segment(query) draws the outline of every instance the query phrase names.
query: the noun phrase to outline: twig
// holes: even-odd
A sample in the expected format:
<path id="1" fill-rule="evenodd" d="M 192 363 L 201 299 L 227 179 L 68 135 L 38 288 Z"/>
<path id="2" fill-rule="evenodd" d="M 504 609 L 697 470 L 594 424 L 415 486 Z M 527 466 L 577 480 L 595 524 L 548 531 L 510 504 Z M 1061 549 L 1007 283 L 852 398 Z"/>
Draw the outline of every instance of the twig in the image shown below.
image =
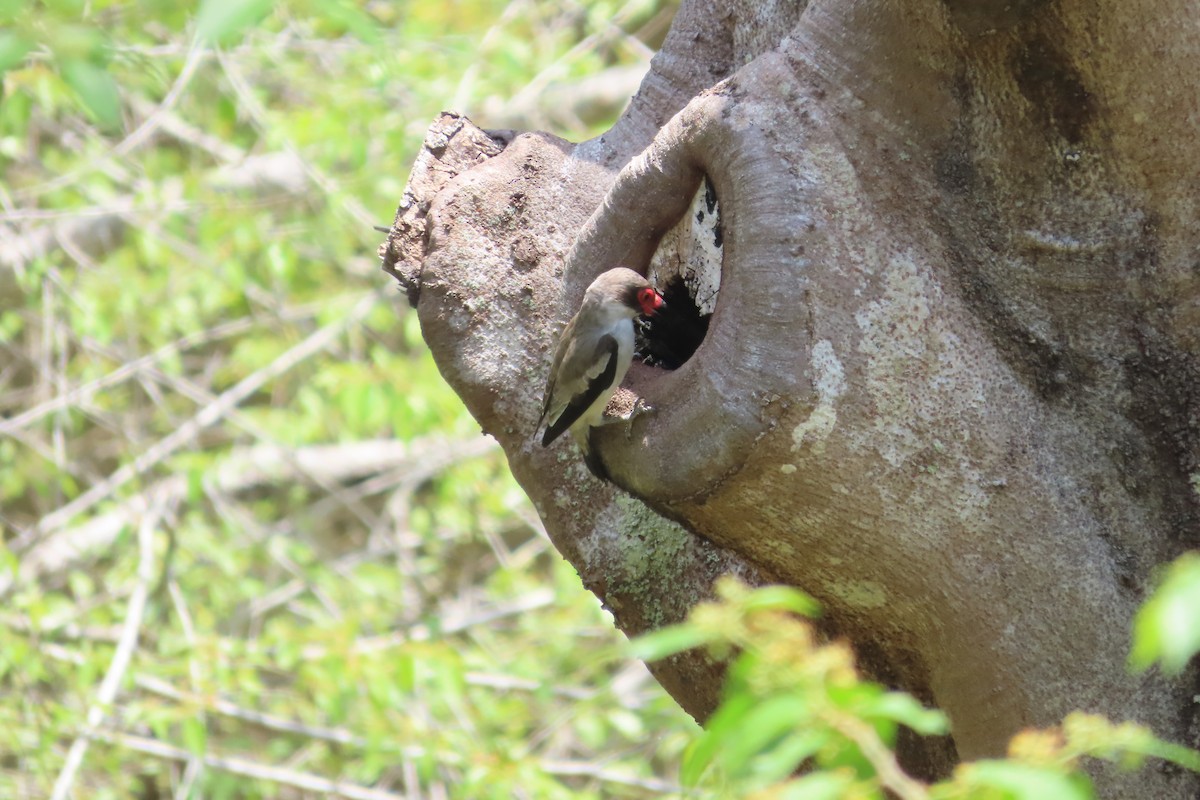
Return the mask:
<path id="1" fill-rule="evenodd" d="M 507 604 L 498 604 L 469 615 L 449 612 L 438 629 L 440 634 L 446 636 L 461 632 L 473 627 L 511 616 L 515 616 L 550 605 L 554 602 L 555 594 L 552 589 L 544 588 L 531 591 Z M 352 650 L 357 653 L 375 652 L 415 641 L 428 641 L 434 639 L 434 632 L 429 626 L 418 624 L 390 634 L 360 638 L 352 646 Z M 328 648 L 321 645 L 312 645 L 301 649 L 301 657 L 306 660 L 315 660 L 328 656 Z"/>
<path id="2" fill-rule="evenodd" d="M 307 724 L 273 714 L 245 708 L 227 700 L 217 698 L 213 699 L 182 691 L 163 680 L 149 676 L 139 676 L 136 681 L 138 688 L 183 704 L 194 705 L 215 713 L 245 721 L 269 730 L 301 736 L 311 739 L 364 748 L 370 745 L 366 739 L 343 728 L 332 728 Z M 395 749 L 408 758 L 424 758 L 429 754 L 425 747 L 415 746 Z M 439 759 L 459 760 L 457 754 L 440 754 Z"/>
<path id="3" fill-rule="evenodd" d="M 129 600 L 121 635 L 95 700 L 87 713 L 84 730 L 75 740 L 69 750 L 52 792 L 51 800 L 67 800 L 77 772 L 90 745 L 92 735 L 103 720 L 108 706 L 112 704 L 136 648 L 140 629 L 154 576 L 153 532 L 161 515 L 157 510 L 144 516 L 138 529 L 139 557 L 137 571 L 137 582 Z"/>
<path id="4" fill-rule="evenodd" d="M 313 518 L 319 518 L 330 511 L 328 505 L 336 502 L 344 505 L 348 500 L 359 501 L 363 498 L 372 496 L 399 484 L 412 490 L 454 465 L 468 459 L 483 456 L 498 449 L 495 440 L 483 437 L 456 442 L 448 442 L 446 447 L 439 449 L 429 449 L 421 459 L 414 463 L 405 463 L 387 472 L 381 469 L 380 473 L 345 491 L 342 496 L 323 498 L 312 504 L 310 512 Z"/>
<path id="5" fill-rule="evenodd" d="M 821 714 L 821 718 L 839 733 L 854 742 L 864 757 L 873 765 L 881 785 L 902 800 L 928 800 L 929 794 L 926 787 L 906 774 L 896 761 L 895 753 L 883 743 L 873 729 L 860 719 L 834 710 L 830 710 Z"/>
<path id="6" fill-rule="evenodd" d="M 548 685 L 543 682 L 500 674 L 473 672 L 467 672 L 463 677 L 467 685 L 483 687 L 507 691 L 516 691 L 539 692 L 545 690 L 554 695 L 577 701 L 583 701 L 593 699 L 597 694 L 597 690 L 562 686 Z"/>
<path id="7" fill-rule="evenodd" d="M 110 152 L 112 157 L 125 156 L 142 145 L 158 128 L 182 95 L 194 75 L 206 51 L 195 42 L 189 50 L 181 71 L 163 99 L 149 116 L 133 131 Z"/>
<path id="8" fill-rule="evenodd" d="M 254 779 L 269 781 L 293 787 L 301 790 L 343 797 L 349 800 L 406 800 L 406 796 L 392 792 L 341 781 L 336 781 L 314 774 L 265 764 L 236 756 L 220 756 L 208 753 L 196 755 L 184 749 L 153 739 L 110 730 L 99 730 L 94 733 L 95 738 L 145 754 L 185 763 L 197 758 L 207 767 Z"/>
<path id="9" fill-rule="evenodd" d="M 203 771 L 204 766 L 202 760 L 193 756 L 188 760 L 182 777 L 174 794 L 175 800 L 187 800 L 192 796 L 191 792 L 196 780 L 199 778 Z"/>
<path id="10" fill-rule="evenodd" d="M 274 714 L 252 710 L 223 699 L 178 689 L 166 681 L 149 675 L 134 675 L 133 682 L 138 689 L 185 705 L 247 722 L 265 729 L 343 745 L 365 748 L 371 746 L 368 740 L 346 729 L 311 725 Z M 52 658 L 77 665 L 84 664 L 84 658 L 79 654 L 60 645 L 47 643 L 43 652 Z M 430 755 L 430 750 L 423 745 L 390 747 L 389 751 L 408 759 L 424 759 Z M 450 765 L 461 764 L 464 760 L 459 752 L 441 751 L 434 754 L 439 763 Z"/>
<path id="11" fill-rule="evenodd" d="M 223 164 L 233 164 L 242 161 L 246 156 L 245 151 L 226 140 L 195 127 L 174 113 L 139 96 L 133 95 L 128 100 L 135 111 L 143 116 L 148 117 L 157 112 L 159 116 L 159 131 L 179 142 L 208 153 Z"/>
<path id="12" fill-rule="evenodd" d="M 296 448 L 261 445 L 233 450 L 206 474 L 204 481 L 212 494 L 239 494 L 269 483 L 279 483 L 307 475 L 332 483 L 343 483 L 360 479 L 377 472 L 405 467 L 422 475 L 427 460 L 446 464 L 483 455 L 499 447 L 494 440 L 482 438 L 456 442 L 437 435 L 407 443 L 396 440 L 371 440 L 333 445 L 314 445 Z M 187 475 L 176 475 L 160 481 L 114 508 L 77 526 L 55 532 L 22 556 L 16 582 L 24 582 L 60 572 L 111 543 L 126 525 L 151 507 L 179 502 L 187 497 L 189 489 Z M 0 596 L 9 591 L 14 581 L 10 576 L 0 573 Z M 457 458 L 440 461 L 450 454 Z"/>
<path id="13" fill-rule="evenodd" d="M 678 794 L 684 790 L 679 785 L 655 778 L 644 778 L 604 769 L 591 762 L 543 760 L 540 764 L 541 769 L 546 773 L 559 776 L 583 776 L 610 783 L 641 788 L 654 792 Z"/>
<path id="14" fill-rule="evenodd" d="M 0 625 L 23 633 L 27 633 L 40 638 L 56 638 L 64 640 L 81 640 L 113 644 L 119 642 L 123 631 L 120 626 L 81 626 L 71 622 L 57 623 L 44 619 L 41 625 L 36 624 L 25 614 L 2 614 L 0 618 Z"/>

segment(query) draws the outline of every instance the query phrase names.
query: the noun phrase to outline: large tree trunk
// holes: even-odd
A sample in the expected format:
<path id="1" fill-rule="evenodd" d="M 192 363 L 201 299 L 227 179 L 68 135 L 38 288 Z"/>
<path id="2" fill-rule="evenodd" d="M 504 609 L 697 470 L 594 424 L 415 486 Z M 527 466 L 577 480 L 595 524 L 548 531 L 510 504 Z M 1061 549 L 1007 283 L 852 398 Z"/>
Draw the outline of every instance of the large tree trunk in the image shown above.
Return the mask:
<path id="1" fill-rule="evenodd" d="M 1127 675 L 1128 626 L 1154 568 L 1200 538 L 1200 505 L 1190 481 L 1200 467 L 1200 231 L 1197 225 L 1200 32 L 1186 3 L 822 0 L 757 5 L 685 0 L 661 53 L 623 119 L 601 138 L 576 146 L 543 134 L 489 135 L 450 115 L 435 123 L 384 251 L 385 265 L 407 286 L 442 372 L 504 451 L 558 546 L 629 633 L 678 620 L 724 570 L 800 586 L 825 604 L 830 630 L 851 639 L 870 673 L 942 707 L 952 719 L 953 742 L 910 743 L 907 762 L 921 774 L 938 774 L 956 759 L 998 755 L 1020 727 L 1053 724 L 1077 707 L 1144 722 L 1166 737 L 1194 744 L 1195 680 Z M 555 337 L 593 276 L 618 263 L 653 272 L 661 285 L 682 271 L 702 310 L 715 306 L 706 337 L 691 358 L 674 371 L 635 365 L 626 384 L 632 421 L 599 429 L 595 444 L 619 488 L 590 479 L 571 444 L 540 448 L 533 433 Z M 720 670 L 698 656 L 658 666 L 659 680 L 696 716 L 711 710 Z M 1151 767 L 1136 777 L 1100 776 L 1106 797 L 1193 798 L 1195 778 Z"/>

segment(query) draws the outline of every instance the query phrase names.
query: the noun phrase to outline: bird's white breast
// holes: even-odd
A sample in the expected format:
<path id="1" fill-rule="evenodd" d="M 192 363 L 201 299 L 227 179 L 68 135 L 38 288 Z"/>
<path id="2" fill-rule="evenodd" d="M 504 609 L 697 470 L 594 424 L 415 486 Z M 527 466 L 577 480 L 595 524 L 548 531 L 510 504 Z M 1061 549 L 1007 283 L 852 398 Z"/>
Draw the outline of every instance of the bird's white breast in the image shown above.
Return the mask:
<path id="1" fill-rule="evenodd" d="M 598 425 L 602 419 L 607 404 L 627 373 L 632 361 L 634 346 L 634 330 L 633 321 L 627 316 L 622 316 L 614 321 L 605 331 L 617 341 L 617 363 L 613 382 L 606 390 L 602 392 L 572 428 L 576 436 L 586 436 L 586 428 Z"/>

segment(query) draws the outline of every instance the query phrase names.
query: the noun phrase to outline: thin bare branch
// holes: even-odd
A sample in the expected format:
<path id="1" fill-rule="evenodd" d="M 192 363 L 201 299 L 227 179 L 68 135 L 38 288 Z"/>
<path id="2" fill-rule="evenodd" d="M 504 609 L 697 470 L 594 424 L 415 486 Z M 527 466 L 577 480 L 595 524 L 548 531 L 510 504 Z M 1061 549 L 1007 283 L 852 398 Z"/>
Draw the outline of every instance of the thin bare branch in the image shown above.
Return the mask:
<path id="1" fill-rule="evenodd" d="M 584 776 L 605 782 L 645 789 L 653 792 L 677 794 L 684 790 L 678 784 L 654 778 L 645 778 L 605 769 L 592 762 L 559 760 L 543 760 L 540 765 L 544 772 L 558 776 Z"/>
<path id="2" fill-rule="evenodd" d="M 928 788 L 905 773 L 896 760 L 896 755 L 879 737 L 875 730 L 861 719 L 831 708 L 820 715 L 832 728 L 855 743 L 862 754 L 873 766 L 882 786 L 902 800 L 929 800 Z"/>
<path id="3" fill-rule="evenodd" d="M 110 730 L 99 730 L 94 734 L 94 738 L 148 755 L 183 762 L 200 759 L 205 767 L 259 780 L 264 780 L 296 788 L 304 791 L 321 793 L 353 800 L 406 800 L 406 796 L 388 791 L 376 789 L 344 781 L 336 781 L 314 774 L 286 768 L 273 766 L 238 756 L 221 756 L 209 753 L 196 755 L 184 749 L 153 739 Z"/>
<path id="4" fill-rule="evenodd" d="M 130 597 L 120 639 L 95 699 L 86 716 L 85 728 L 72 744 L 52 791 L 51 800 L 67 800 L 77 772 L 90 745 L 92 732 L 100 725 L 113 702 L 137 645 L 138 637 L 150 591 L 155 577 L 153 535 L 161 515 L 161 508 L 143 516 L 138 529 L 139 550 L 136 585 Z"/>
<path id="5" fill-rule="evenodd" d="M 459 443 L 436 436 L 405 443 L 397 440 L 377 440 L 291 448 L 272 445 L 261 445 L 234 450 L 210 470 L 203 480 L 214 493 L 239 494 L 267 484 L 283 483 L 310 475 L 332 483 L 343 483 L 404 466 L 428 477 L 425 462 L 432 459 L 443 468 L 458 461 L 481 456 L 497 449 L 494 440 L 481 437 Z M 56 532 L 23 555 L 16 582 L 35 580 L 48 574 L 57 574 L 110 544 L 125 526 L 152 507 L 182 501 L 190 489 L 187 476 L 176 475 L 160 481 L 114 508 L 77 526 Z M 12 587 L 13 581 L 8 575 L 0 575 L 0 595 Z"/>
<path id="6" fill-rule="evenodd" d="M 216 401 L 216 396 L 210 391 L 185 377 L 172 375 L 151 364 L 145 368 L 146 375 L 153 382 L 143 381 L 143 388 L 159 405 L 164 414 L 168 413 L 158 388 L 160 384 L 201 405 L 207 405 Z M 326 480 L 319 474 L 307 473 L 298 462 L 292 462 L 300 479 L 308 481 L 330 495 L 328 499 L 347 509 L 369 528 L 373 523 L 372 514 L 360 503 L 358 498 L 343 491 L 338 483 Z M 226 421 L 246 432 L 262 443 L 280 446 L 283 457 L 290 458 L 290 448 L 282 447 L 275 437 L 245 414 L 235 408 L 230 408 L 226 414 Z M 121 355 L 88 340 L 80 340 L 86 349 L 96 349 L 107 357 L 121 360 Z"/>
<path id="7" fill-rule="evenodd" d="M 112 157 L 122 157 L 136 150 L 155 133 L 188 86 L 206 52 L 198 42 L 194 42 L 178 75 L 163 99 L 148 117 L 110 152 Z"/>
<path id="8" fill-rule="evenodd" d="M 442 622 L 438 627 L 439 635 L 446 636 L 461 632 L 475 626 L 489 623 L 506 617 L 515 616 L 550 605 L 555 601 L 556 594 L 550 587 L 529 592 L 508 603 L 494 605 L 468 613 L 452 609 L 442 613 Z M 423 624 L 418 624 L 390 634 L 360 638 L 353 645 L 354 652 L 362 653 L 383 650 L 415 641 L 428 641 L 435 638 L 433 629 Z M 312 645 L 301 650 L 302 658 L 312 660 L 326 657 L 329 649 L 321 645 Z"/>
<path id="9" fill-rule="evenodd" d="M 158 113 L 158 130 L 177 141 L 208 153 L 221 163 L 228 164 L 238 163 L 246 157 L 244 150 L 219 137 L 195 127 L 170 110 L 137 96 L 131 96 L 129 101 L 136 112 L 146 117 Z"/>
<path id="10" fill-rule="evenodd" d="M 163 680 L 149 676 L 139 676 L 136 681 L 137 688 L 182 704 L 200 707 L 208 711 L 244 721 L 272 731 L 302 736 L 311 739 L 364 748 L 369 746 L 369 742 L 364 738 L 344 728 L 333 728 L 308 724 L 277 715 L 246 708 L 224 699 L 203 696 L 180 690 Z M 397 752 L 408 758 L 424 758 L 430 753 L 424 746 L 396 747 Z M 441 753 L 437 756 L 440 761 L 454 763 L 462 761 L 458 753 Z"/>

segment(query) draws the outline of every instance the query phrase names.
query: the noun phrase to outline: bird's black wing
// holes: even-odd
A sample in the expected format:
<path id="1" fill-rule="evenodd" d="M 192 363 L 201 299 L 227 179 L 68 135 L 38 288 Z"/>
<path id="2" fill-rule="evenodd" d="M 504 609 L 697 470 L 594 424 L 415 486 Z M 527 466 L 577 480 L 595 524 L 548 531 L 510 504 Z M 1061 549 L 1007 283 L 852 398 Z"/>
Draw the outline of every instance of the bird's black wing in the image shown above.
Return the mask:
<path id="1" fill-rule="evenodd" d="M 548 425 L 542 439 L 542 445 L 547 446 L 551 443 L 580 418 L 605 390 L 611 387 L 615 379 L 618 359 L 618 342 L 612 335 L 604 335 L 599 341 L 596 349 L 597 357 L 603 359 L 607 353 L 607 360 L 602 370 L 588 382 L 585 390 L 574 396 L 559 416 Z"/>

